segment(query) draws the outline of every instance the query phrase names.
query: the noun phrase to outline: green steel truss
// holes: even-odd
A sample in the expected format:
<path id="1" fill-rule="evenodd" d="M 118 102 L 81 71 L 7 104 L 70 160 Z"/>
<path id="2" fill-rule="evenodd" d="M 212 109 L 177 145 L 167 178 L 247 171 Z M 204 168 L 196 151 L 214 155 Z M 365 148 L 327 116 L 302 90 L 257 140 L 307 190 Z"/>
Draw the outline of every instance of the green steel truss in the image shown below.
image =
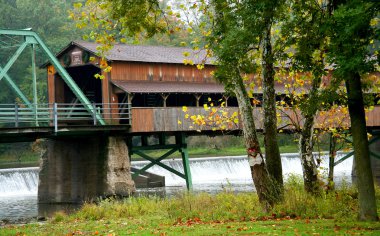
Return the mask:
<path id="1" fill-rule="evenodd" d="M 133 146 L 132 144 L 131 137 L 129 137 L 128 141 L 128 147 L 130 147 L 129 153 L 130 155 L 135 154 L 151 162 L 145 166 L 141 169 L 135 172 L 132 176 L 133 177 L 143 174 L 147 170 L 155 165 L 157 165 L 182 178 L 185 179 L 187 188 L 188 190 L 192 190 L 192 180 L 189 162 L 189 157 L 187 148 L 186 137 L 185 133 L 179 133 L 175 135 L 176 143 L 174 144 L 166 144 L 166 138 L 165 134 L 161 134 L 160 139 L 160 145 L 148 145 L 146 139 L 147 141 L 147 136 L 142 136 L 142 146 Z M 181 153 L 183 168 L 183 173 L 180 172 L 172 168 L 161 162 L 163 160 L 173 154 L 178 151 Z M 148 154 L 144 153 L 144 151 L 149 150 L 165 150 L 169 150 L 164 154 L 157 158 L 150 157 Z"/>
<path id="2" fill-rule="evenodd" d="M 35 50 L 35 46 L 39 46 L 48 57 L 49 61 L 53 65 L 64 81 L 88 112 L 92 115 L 93 109 L 91 103 L 68 73 L 63 67 L 41 39 L 36 33 L 30 30 L 12 30 L 0 29 L 0 35 L 15 36 L 24 36 L 24 41 L 19 47 L 2 69 L 0 66 L 0 81 L 4 78 L 9 85 L 12 89 L 22 100 L 26 105 L 35 109 L 37 118 L 37 109 L 36 78 Z M 20 55 L 29 44 L 31 46 L 32 50 L 33 93 L 34 97 L 33 101 L 34 105 L 29 101 L 19 88 L 7 74 L 9 70 L 12 66 L 17 60 Z M 99 124 L 105 125 L 105 122 L 102 118 L 100 114 L 96 114 L 96 118 Z M 37 120 L 35 125 L 38 125 Z"/>
<path id="3" fill-rule="evenodd" d="M 350 157 L 354 155 L 354 151 L 351 151 L 334 163 L 334 167 L 335 166 L 341 163 Z M 370 145 L 374 143 L 380 139 L 380 132 L 373 132 L 373 136 L 370 141 L 369 139 L 368 145 Z M 380 159 L 380 154 L 374 152 L 370 150 L 370 156 L 375 158 Z M 351 142 L 350 140 L 346 140 L 346 141 Z"/>

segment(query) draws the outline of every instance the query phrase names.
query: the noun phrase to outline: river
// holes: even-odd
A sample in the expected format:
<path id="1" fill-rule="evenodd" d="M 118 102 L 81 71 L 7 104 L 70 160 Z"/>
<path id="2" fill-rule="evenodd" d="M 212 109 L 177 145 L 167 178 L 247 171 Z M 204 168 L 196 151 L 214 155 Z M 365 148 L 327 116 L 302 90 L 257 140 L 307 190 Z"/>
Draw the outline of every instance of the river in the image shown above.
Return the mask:
<path id="1" fill-rule="evenodd" d="M 193 182 L 193 186 L 194 192 L 207 192 L 212 194 L 222 191 L 226 189 L 237 192 L 245 192 L 254 191 L 247 158 L 244 156 L 233 156 L 229 157 L 195 158 L 190 158 L 190 166 Z M 31 167 L 29 168 L 5 169 L 0 170 L 0 220 L 4 220 L 15 221 L 37 217 L 39 211 L 37 201 L 38 179 L 38 167 Z M 155 193 L 169 197 L 178 192 L 185 190 L 186 185 L 185 180 L 166 170 L 158 166 L 154 166 L 148 170 L 156 174 L 165 176 L 166 187 L 157 189 L 138 189 L 138 194 Z M 297 154 L 282 154 L 282 164 L 284 177 L 285 179 L 291 174 L 302 175 L 302 168 Z M 351 181 L 352 157 L 335 167 L 335 180 L 338 184 L 345 178 L 349 184 Z M 165 159 L 165 164 L 181 172 L 182 172 L 182 164 L 180 160 L 176 159 Z M 321 169 L 321 173 L 327 172 L 327 158 L 325 155 L 322 159 Z M 132 167 L 140 168 L 149 162 L 146 161 L 132 161 Z M 342 157 L 341 153 L 338 158 Z"/>

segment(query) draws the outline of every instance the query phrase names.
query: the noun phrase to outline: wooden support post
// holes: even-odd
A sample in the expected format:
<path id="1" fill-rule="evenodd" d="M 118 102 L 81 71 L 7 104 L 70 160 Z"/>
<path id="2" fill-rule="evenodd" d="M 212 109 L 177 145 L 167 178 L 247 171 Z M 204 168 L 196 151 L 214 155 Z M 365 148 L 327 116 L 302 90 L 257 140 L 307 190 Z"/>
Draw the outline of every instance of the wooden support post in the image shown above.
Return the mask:
<path id="1" fill-rule="evenodd" d="M 199 107 L 199 101 L 202 95 L 198 94 L 194 94 L 194 96 L 196 99 L 196 107 Z"/>
<path id="2" fill-rule="evenodd" d="M 134 96 L 134 94 L 129 93 L 128 96 L 128 103 L 131 104 Z"/>
<path id="3" fill-rule="evenodd" d="M 183 166 L 184 170 L 186 185 L 188 190 L 191 191 L 192 189 L 192 179 L 189 161 L 189 157 L 187 148 L 186 137 L 184 133 L 181 133 L 176 135 L 176 142 L 179 146 L 180 144 L 180 150 L 179 148 L 182 158 Z"/>
<path id="4" fill-rule="evenodd" d="M 163 107 L 166 107 L 166 101 L 169 95 L 170 94 L 163 94 L 162 92 L 161 96 L 163 99 Z"/>
<path id="5" fill-rule="evenodd" d="M 228 107 L 228 102 L 229 96 L 227 96 L 223 95 L 223 97 L 225 101 L 225 107 Z"/>

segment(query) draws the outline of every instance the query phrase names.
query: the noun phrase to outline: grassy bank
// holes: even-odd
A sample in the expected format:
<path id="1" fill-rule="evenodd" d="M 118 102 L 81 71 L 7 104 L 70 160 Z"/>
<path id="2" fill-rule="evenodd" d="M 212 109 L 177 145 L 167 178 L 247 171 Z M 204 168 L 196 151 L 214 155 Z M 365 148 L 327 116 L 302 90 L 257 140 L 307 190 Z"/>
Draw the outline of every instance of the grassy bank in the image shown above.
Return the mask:
<path id="1" fill-rule="evenodd" d="M 376 235 L 380 232 L 380 222 L 365 223 L 356 221 L 356 215 L 358 210 L 357 193 L 355 189 L 343 186 L 340 190 L 318 197 L 312 197 L 304 192 L 300 178 L 290 177 L 286 186 L 285 201 L 274 208 L 272 212 L 264 214 L 261 210 L 257 197 L 254 193 L 243 193 L 235 194 L 231 191 L 226 191 L 216 195 L 202 194 L 191 194 L 183 193 L 171 198 L 147 197 L 131 198 L 120 201 L 107 199 L 97 204 L 86 204 L 77 212 L 71 215 L 67 215 L 62 212 L 57 213 L 45 223 L 35 223 L 19 226 L 8 225 L 0 229 L 0 235 L 251 235 L 255 234 L 268 235 L 351 235 L 355 234 Z M 380 204 L 380 192 L 378 188 L 377 193 L 377 200 Z"/>

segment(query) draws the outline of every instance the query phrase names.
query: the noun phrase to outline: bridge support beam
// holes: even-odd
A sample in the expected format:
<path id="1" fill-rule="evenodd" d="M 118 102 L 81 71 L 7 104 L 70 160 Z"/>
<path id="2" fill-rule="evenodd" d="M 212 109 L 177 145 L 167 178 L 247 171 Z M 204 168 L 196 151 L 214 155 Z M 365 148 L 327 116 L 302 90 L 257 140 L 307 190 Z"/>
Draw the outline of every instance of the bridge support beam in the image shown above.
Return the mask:
<path id="1" fill-rule="evenodd" d="M 186 181 L 186 186 L 188 190 L 192 190 L 192 180 L 189 161 L 189 157 L 187 148 L 186 135 L 183 133 L 179 133 L 175 134 L 175 144 L 166 144 L 167 138 L 164 133 L 158 133 L 159 145 L 149 145 L 148 139 L 148 135 L 141 135 L 141 146 L 133 146 L 132 143 L 131 137 L 129 137 L 128 143 L 130 143 L 130 155 L 135 154 L 151 162 L 139 170 L 136 169 L 134 174 L 132 175 L 134 178 L 143 173 L 155 165 L 157 165 L 178 176 L 182 178 Z M 182 173 L 163 163 L 161 161 L 173 154 L 177 152 L 177 151 L 181 154 L 182 160 L 183 169 Z M 161 156 L 157 158 L 152 157 L 148 155 L 145 151 L 149 150 L 166 150 L 166 153 Z"/>
<path id="2" fill-rule="evenodd" d="M 123 137 L 92 136 L 87 137 L 47 140 L 46 151 L 42 158 L 39 177 L 38 203 L 80 203 L 86 201 L 93 201 L 100 197 L 115 196 L 128 196 L 135 191 L 134 183 L 131 177 L 128 150 Z"/>

